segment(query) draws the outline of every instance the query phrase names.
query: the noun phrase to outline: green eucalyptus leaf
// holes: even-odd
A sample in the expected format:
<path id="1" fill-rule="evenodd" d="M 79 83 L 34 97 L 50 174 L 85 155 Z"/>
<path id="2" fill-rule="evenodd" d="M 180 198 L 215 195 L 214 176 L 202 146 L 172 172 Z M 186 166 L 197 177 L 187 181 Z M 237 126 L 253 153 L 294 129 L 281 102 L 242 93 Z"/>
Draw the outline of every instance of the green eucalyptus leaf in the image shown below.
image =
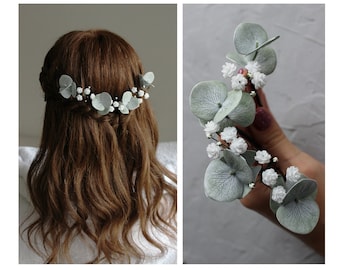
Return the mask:
<path id="1" fill-rule="evenodd" d="M 227 118 L 224 118 L 223 120 L 219 122 L 220 129 L 222 132 L 224 128 L 227 127 L 235 126 L 235 123 L 231 120 Z"/>
<path id="2" fill-rule="evenodd" d="M 302 179 L 292 186 L 288 191 L 283 201 L 284 205 L 289 203 L 293 201 L 300 200 L 310 196 L 314 195 L 317 189 L 317 185 L 316 181 L 309 179 Z"/>
<path id="3" fill-rule="evenodd" d="M 251 166 L 252 166 L 254 162 L 254 158 L 256 154 L 256 151 L 252 150 L 247 150 L 245 153 L 241 154 L 246 160 L 248 165 Z"/>
<path id="4" fill-rule="evenodd" d="M 319 208 L 316 202 L 312 198 L 308 197 L 301 200 L 297 200 L 281 206 L 277 209 L 276 214 L 277 219 L 281 225 L 293 232 L 301 234 L 307 234 L 311 232 L 315 227 L 319 219 L 319 215 L 320 213 Z"/>
<path id="5" fill-rule="evenodd" d="M 248 23 L 240 23 L 236 28 L 234 34 L 234 44 L 236 49 L 238 53 L 245 55 L 246 55 L 252 52 L 258 48 L 258 46 L 262 44 L 268 40 L 268 37 L 266 32 L 263 28 L 263 27 L 258 24 Z"/>
<path id="6" fill-rule="evenodd" d="M 258 165 L 259 166 L 251 167 L 253 173 L 253 177 L 254 181 L 255 181 L 258 175 L 262 168 L 262 166 Z"/>
<path id="7" fill-rule="evenodd" d="M 278 177 L 276 183 L 273 187 L 280 186 L 281 186 L 285 187 L 285 183 L 286 183 L 282 175 L 278 175 Z"/>
<path id="8" fill-rule="evenodd" d="M 253 99 L 249 94 L 250 93 L 244 92 L 242 90 L 242 98 L 237 106 L 237 107 L 228 114 L 228 118 L 229 118 L 238 125 L 244 127 L 246 127 L 252 124 L 255 118 L 256 108 L 256 107 L 255 103 Z"/>
<path id="9" fill-rule="evenodd" d="M 233 169 L 220 159 L 216 159 L 211 161 L 208 166 L 205 173 L 204 182 L 204 189 L 206 196 L 214 200 L 219 201 L 232 201 L 241 198 L 244 190 L 244 184 L 242 184 L 234 173 L 234 169 Z"/>
<path id="10" fill-rule="evenodd" d="M 234 153 L 228 150 L 224 150 L 223 153 L 223 158 L 226 164 L 232 169 L 230 173 L 236 176 L 239 181 L 247 185 L 253 181 L 253 174 L 251 169 L 248 165 L 244 158 L 242 156 L 234 154 Z"/>
<path id="11" fill-rule="evenodd" d="M 208 121 L 212 120 L 217 112 L 221 107 L 228 94 L 227 87 L 224 83 L 217 81 L 204 81 L 200 82 L 193 87 L 190 96 L 190 108 L 193 114 L 200 119 Z"/>
<path id="12" fill-rule="evenodd" d="M 231 53 L 227 53 L 226 57 L 229 61 L 239 64 L 240 66 L 244 66 L 246 65 L 248 61 L 246 57 L 245 59 L 245 56 L 237 53 L 235 52 L 229 52 Z"/>
<path id="13" fill-rule="evenodd" d="M 232 90 L 230 91 L 229 91 L 226 98 L 223 103 L 221 107 L 216 113 L 214 118 L 214 122 L 217 123 L 221 121 L 232 111 L 238 106 L 241 100 L 243 95 L 241 94 L 244 92 L 237 90 Z"/>
<path id="14" fill-rule="evenodd" d="M 249 187 L 249 185 L 244 185 L 244 190 L 241 198 L 243 198 L 247 196 L 252 189 L 252 188 Z"/>
<path id="15" fill-rule="evenodd" d="M 268 40 L 260 45 L 255 49 L 251 52 L 248 53 L 248 55 L 249 55 L 255 52 L 261 48 L 268 45 L 273 42 L 281 36 L 276 36 Z"/>
<path id="16" fill-rule="evenodd" d="M 198 119 L 199 121 L 200 126 L 204 128 L 208 121 L 207 120 L 199 119 L 201 118 Z"/>
<path id="17" fill-rule="evenodd" d="M 275 214 L 277 210 L 281 205 L 281 204 L 275 201 L 270 198 L 270 204 L 269 202 L 270 208 L 274 214 Z"/>
<path id="18" fill-rule="evenodd" d="M 276 54 L 274 50 L 275 49 L 273 49 L 269 47 L 264 47 L 260 49 L 257 52 L 255 59 L 254 59 L 252 55 L 250 55 L 246 57 L 248 61 L 256 61 L 260 66 L 260 72 L 261 72 L 267 75 L 271 74 L 275 69 L 276 68 L 277 60 Z"/>

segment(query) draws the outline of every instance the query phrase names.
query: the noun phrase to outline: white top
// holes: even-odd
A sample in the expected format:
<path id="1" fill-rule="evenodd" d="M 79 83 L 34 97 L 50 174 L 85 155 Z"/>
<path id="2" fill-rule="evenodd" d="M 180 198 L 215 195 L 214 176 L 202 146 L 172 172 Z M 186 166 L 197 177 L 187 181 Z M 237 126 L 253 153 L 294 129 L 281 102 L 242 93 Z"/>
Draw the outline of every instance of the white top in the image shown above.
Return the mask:
<path id="1" fill-rule="evenodd" d="M 159 250 L 153 246 L 144 238 L 139 229 L 138 223 L 136 223 L 132 230 L 132 238 L 145 253 L 146 257 L 142 263 L 149 264 L 171 264 L 177 262 L 177 245 L 176 241 L 172 240 L 154 228 L 151 231 L 155 239 L 158 239 L 168 247 L 168 251 L 161 257 Z M 38 148 L 34 147 L 19 147 L 19 190 L 20 194 L 19 199 L 20 212 L 19 219 L 20 224 L 24 221 L 27 216 L 31 213 L 32 207 L 27 189 L 26 182 L 27 173 L 31 163 L 37 152 Z M 92 259 L 95 253 L 95 247 L 89 242 L 79 237 L 72 244 L 70 248 L 70 253 L 73 263 L 85 263 Z M 170 142 L 168 143 L 160 143 L 157 152 L 157 156 L 160 162 L 175 174 L 177 169 L 177 159 L 176 142 Z M 25 238 L 23 239 L 19 236 L 19 263 L 44 263 L 44 258 L 42 258 L 33 251 L 28 245 Z M 136 263 L 137 261 L 132 258 L 130 263 Z"/>

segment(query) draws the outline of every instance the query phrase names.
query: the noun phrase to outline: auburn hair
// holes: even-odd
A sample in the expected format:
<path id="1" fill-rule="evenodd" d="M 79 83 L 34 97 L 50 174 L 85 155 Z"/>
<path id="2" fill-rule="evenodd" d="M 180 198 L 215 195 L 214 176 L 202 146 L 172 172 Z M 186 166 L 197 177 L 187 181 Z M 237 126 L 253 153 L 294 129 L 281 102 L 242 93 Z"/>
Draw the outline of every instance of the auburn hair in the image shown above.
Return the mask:
<path id="1" fill-rule="evenodd" d="M 166 246 L 151 235 L 150 226 L 158 229 L 169 238 L 176 239 L 176 220 L 177 204 L 176 175 L 167 170 L 157 159 L 156 153 L 159 137 L 157 123 L 147 99 L 136 109 L 125 115 L 115 112 L 102 116 L 87 103 L 64 99 L 59 93 L 59 79 L 62 74 L 70 75 L 79 87 L 91 86 L 92 93 L 109 92 L 112 97 L 121 97 L 123 92 L 135 86 L 140 87 L 139 74 L 143 74 L 143 69 L 139 58 L 134 49 L 120 36 L 105 30 L 91 30 L 87 31 L 72 31 L 60 37 L 46 55 L 40 76 L 40 81 L 46 102 L 43 130 L 39 150 L 29 170 L 27 180 L 30 197 L 37 217 L 26 228 L 29 245 L 38 253 L 43 254 L 36 245 L 37 239 L 41 239 L 47 263 L 58 263 L 60 256 L 72 263 L 72 259 L 69 254 L 72 241 L 78 236 L 85 237 L 96 246 L 96 254 L 89 263 L 108 262 L 130 262 L 131 258 L 143 259 L 145 255 L 143 251 L 131 238 L 132 227 L 138 223 L 144 238 L 164 254 Z"/>

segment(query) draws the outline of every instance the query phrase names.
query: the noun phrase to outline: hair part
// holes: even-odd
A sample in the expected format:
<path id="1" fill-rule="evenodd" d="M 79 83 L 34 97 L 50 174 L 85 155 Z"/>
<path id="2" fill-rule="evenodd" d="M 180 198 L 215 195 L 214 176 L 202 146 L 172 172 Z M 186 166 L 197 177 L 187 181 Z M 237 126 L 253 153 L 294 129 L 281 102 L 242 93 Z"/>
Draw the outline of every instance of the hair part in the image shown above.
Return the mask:
<path id="1" fill-rule="evenodd" d="M 26 229 L 30 246 L 40 254 L 35 242 L 37 237 L 41 237 L 47 263 L 57 263 L 60 255 L 70 261 L 69 248 L 75 237 L 84 236 L 95 244 L 97 253 L 90 263 L 99 262 L 104 259 L 110 262 L 128 261 L 132 258 L 143 259 L 145 254 L 131 238 L 131 230 L 138 220 L 144 238 L 163 253 L 167 250 L 162 243 L 152 237 L 150 226 L 154 227 L 170 238 L 176 238 L 177 191 L 173 184 L 177 182 L 176 176 L 161 165 L 156 156 L 159 135 L 156 121 L 148 101 L 144 101 L 139 108 L 126 115 L 112 113 L 102 116 L 86 103 L 63 99 L 58 93 L 59 88 L 58 81 L 62 74 L 69 74 L 77 84 L 83 87 L 90 86 L 94 93 L 105 91 L 114 96 L 121 96 L 125 90 L 139 84 L 138 75 L 143 73 L 143 68 L 135 51 L 125 40 L 113 33 L 103 30 L 92 30 L 88 31 L 73 31 L 61 37 L 47 53 L 40 76 L 40 81 L 46 100 L 46 106 L 42 136 L 39 151 L 29 170 L 27 181 L 30 195 L 37 217 Z M 173 183 L 164 180 L 167 176 Z M 165 204 L 171 205 L 166 210 Z"/>

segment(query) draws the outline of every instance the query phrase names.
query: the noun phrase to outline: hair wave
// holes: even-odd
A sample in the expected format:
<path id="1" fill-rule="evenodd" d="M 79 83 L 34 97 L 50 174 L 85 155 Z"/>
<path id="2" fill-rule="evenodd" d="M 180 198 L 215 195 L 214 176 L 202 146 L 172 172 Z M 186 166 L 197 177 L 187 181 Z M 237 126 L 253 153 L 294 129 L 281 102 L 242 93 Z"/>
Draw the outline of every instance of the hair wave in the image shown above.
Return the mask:
<path id="1" fill-rule="evenodd" d="M 89 31 L 73 31 L 61 37 L 47 53 L 40 76 L 40 81 L 46 100 L 46 106 L 42 136 L 39 151 L 29 170 L 27 182 L 30 195 L 37 217 L 26 229 L 29 244 L 36 252 L 41 253 L 35 244 L 38 236 L 47 255 L 46 263 L 58 263 L 60 256 L 72 262 L 69 252 L 72 241 L 79 236 L 84 236 L 96 245 L 96 256 L 88 263 L 96 263 L 105 260 L 109 262 L 129 262 L 132 258 L 143 259 L 145 254 L 131 238 L 132 227 L 138 222 L 142 233 L 146 240 L 160 250 L 163 255 L 167 248 L 151 235 L 150 225 L 158 229 L 170 238 L 176 238 L 177 191 L 175 185 L 177 177 L 160 164 L 156 157 L 156 150 L 158 143 L 158 134 L 157 123 L 147 100 L 137 109 L 132 111 L 127 115 L 112 113 L 102 116 L 86 103 L 63 99 L 59 93 L 58 79 L 63 74 L 69 74 L 77 84 L 83 87 L 90 86 L 93 93 L 105 91 L 119 98 L 125 90 L 139 85 L 138 75 L 143 73 L 143 68 L 135 51 L 124 39 L 115 34 L 105 30 L 91 30 Z M 165 181 L 166 176 L 172 181 Z"/>

